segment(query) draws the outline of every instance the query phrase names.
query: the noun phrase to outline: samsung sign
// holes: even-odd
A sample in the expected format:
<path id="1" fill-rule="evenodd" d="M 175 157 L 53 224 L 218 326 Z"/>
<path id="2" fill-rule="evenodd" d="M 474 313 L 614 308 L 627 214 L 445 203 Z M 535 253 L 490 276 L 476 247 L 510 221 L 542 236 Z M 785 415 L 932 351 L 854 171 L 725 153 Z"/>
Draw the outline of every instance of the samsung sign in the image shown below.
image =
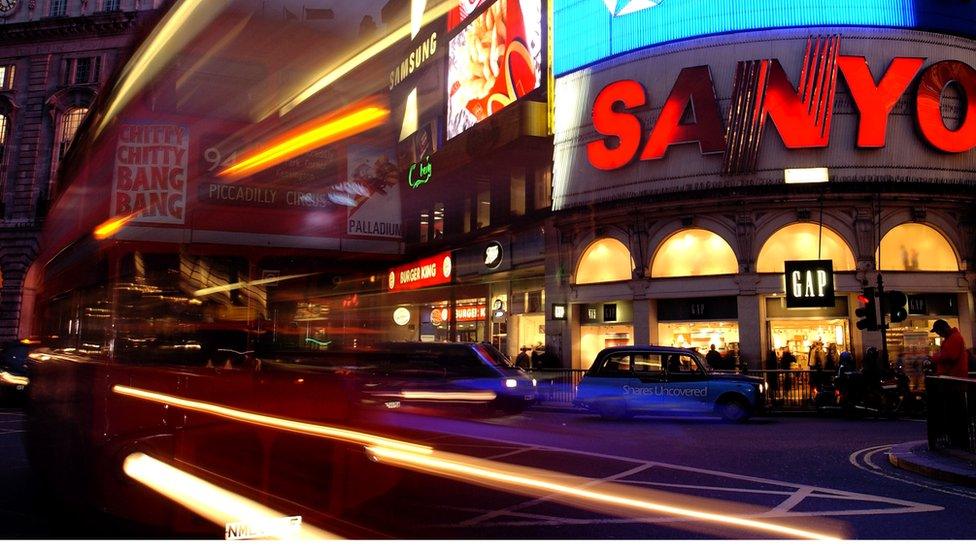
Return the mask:
<path id="1" fill-rule="evenodd" d="M 607 58 L 649 46 L 690 38 L 732 32 L 792 27 L 825 26 L 858 26 L 918 29 L 973 36 L 976 28 L 976 3 L 940 0 L 724 0 L 576 0 L 556 3 L 554 11 L 554 70 L 557 75 L 562 75 Z"/>

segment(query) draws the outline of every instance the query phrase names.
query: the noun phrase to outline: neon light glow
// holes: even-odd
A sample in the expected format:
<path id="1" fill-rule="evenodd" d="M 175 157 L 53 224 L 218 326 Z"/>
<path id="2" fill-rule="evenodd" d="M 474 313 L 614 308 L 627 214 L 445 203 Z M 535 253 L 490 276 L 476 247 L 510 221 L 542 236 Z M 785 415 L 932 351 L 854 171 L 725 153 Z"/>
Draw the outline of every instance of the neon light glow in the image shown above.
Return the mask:
<path id="1" fill-rule="evenodd" d="M 880 27 L 915 28 L 917 24 L 915 0 L 862 0 L 855 2 L 844 0 L 764 0 L 760 2 L 720 2 L 712 0 L 670 0 L 632 12 L 623 13 L 630 4 L 617 1 L 615 10 L 609 9 L 613 3 L 602 0 L 579 0 L 574 2 L 556 2 L 554 17 L 554 70 L 557 75 L 562 75 L 607 58 L 634 50 L 667 42 L 721 33 L 806 26 L 849 25 Z M 969 11 L 970 7 L 954 6 L 948 9 Z M 941 26 L 956 24 L 945 20 Z"/>
<path id="2" fill-rule="evenodd" d="M 260 523 L 285 518 L 285 515 L 233 492 L 224 489 L 138 451 L 127 456 L 123 463 L 123 470 L 126 475 L 164 496 L 180 504 L 201 516 L 221 526 L 236 522 Z M 303 522 L 294 537 L 283 537 L 278 539 L 322 540 L 329 539 L 342 539 L 330 533 Z"/>

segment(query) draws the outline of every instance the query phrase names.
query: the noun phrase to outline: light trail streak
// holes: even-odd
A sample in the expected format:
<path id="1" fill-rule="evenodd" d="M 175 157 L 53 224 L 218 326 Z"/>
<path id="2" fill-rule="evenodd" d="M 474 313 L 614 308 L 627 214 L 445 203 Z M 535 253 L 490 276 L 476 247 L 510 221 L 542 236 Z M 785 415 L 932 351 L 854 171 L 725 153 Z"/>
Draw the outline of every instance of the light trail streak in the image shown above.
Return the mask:
<path id="1" fill-rule="evenodd" d="M 232 523 L 263 524 L 286 518 L 285 515 L 233 492 L 229 491 L 140 452 L 128 455 L 122 464 L 125 474 L 156 492 L 179 504 L 222 527 Z M 284 532 L 278 535 L 271 535 L 275 539 L 297 539 L 305 541 L 332 539 L 342 539 L 337 536 L 303 522 L 296 532 Z"/>
<path id="2" fill-rule="evenodd" d="M 201 289 L 193 292 L 194 297 L 199 297 L 221 292 L 245 288 L 246 287 L 265 285 L 288 280 L 302 278 L 312 276 L 319 273 L 306 273 L 308 274 L 287 275 L 256 280 L 248 282 L 242 282 L 226 284 Z"/>
<path id="3" fill-rule="evenodd" d="M 187 399 L 116 384 L 111 390 L 115 393 L 144 400 L 170 405 L 185 409 L 281 430 L 369 446 L 387 447 L 420 454 L 429 454 L 434 450 L 430 447 L 406 442 L 352 430 L 313 423 L 281 418 L 237 409 L 195 400 Z"/>
<path id="4" fill-rule="evenodd" d="M 739 516 L 726 512 L 704 510 L 674 503 L 691 499 L 665 494 L 656 494 L 647 490 L 612 485 L 600 489 L 583 487 L 593 483 L 594 479 L 528 467 L 518 466 L 434 450 L 430 447 L 357 431 L 254 413 L 218 405 L 120 385 L 112 388 L 115 393 L 262 426 L 363 445 L 372 458 L 377 461 L 425 473 L 485 486 L 494 489 L 545 497 L 557 497 L 567 504 L 583 508 L 596 507 L 606 513 L 606 507 L 616 508 L 620 513 L 656 513 L 794 538 L 816 540 L 840 540 L 838 536 Z"/>
<path id="5" fill-rule="evenodd" d="M 377 55 L 402 40 L 409 38 L 411 34 L 412 23 L 408 22 L 387 35 L 363 49 L 346 60 L 327 70 L 308 85 L 294 97 L 285 103 L 277 109 L 279 116 L 283 116 L 307 100 L 334 83 Z M 439 3 L 427 11 L 423 18 L 421 26 L 426 25 L 449 12 L 452 7 L 457 6 L 457 2 L 448 0 Z M 260 118 L 266 118 L 269 114 Z"/>
<path id="6" fill-rule="evenodd" d="M 662 502 L 618 494 L 611 490 L 583 488 L 576 487 L 593 479 L 578 478 L 580 482 L 560 482 L 543 478 L 534 469 L 496 463 L 491 461 L 438 451 L 428 456 L 384 447 L 367 447 L 368 451 L 379 461 L 398 465 L 422 472 L 443 475 L 463 480 L 478 479 L 488 486 L 499 488 L 508 487 L 530 492 L 539 496 L 560 495 L 572 501 L 597 503 L 624 509 L 658 513 L 778 534 L 794 538 L 817 540 L 839 540 L 840 538 L 822 533 L 714 512 L 697 510 Z M 543 470 L 543 474 L 552 474 Z"/>
<path id="7" fill-rule="evenodd" d="M 117 216 L 109 219 L 97 226 L 93 231 L 93 235 L 95 239 L 100 240 L 106 239 L 114 235 L 120 231 L 127 225 L 139 217 L 142 210 L 125 215 Z"/>
<path id="8" fill-rule="evenodd" d="M 102 115 L 94 134 L 95 138 L 116 118 L 129 102 L 180 52 L 181 48 L 192 40 L 229 5 L 229 0 L 181 0 L 172 7 L 162 21 L 139 48 L 125 67 L 118 84 L 111 93 L 112 99 Z"/>
<path id="9" fill-rule="evenodd" d="M 382 125 L 389 118 L 390 110 L 381 106 L 370 105 L 342 114 L 331 113 L 312 121 L 256 147 L 239 161 L 221 171 L 218 175 L 227 178 L 242 178 L 259 172 L 297 157 L 311 151 L 343 139 Z"/>
<path id="10" fill-rule="evenodd" d="M 0 380 L 9 384 L 14 385 L 26 386 L 30 383 L 27 377 L 15 375 L 6 371 L 0 371 Z"/>

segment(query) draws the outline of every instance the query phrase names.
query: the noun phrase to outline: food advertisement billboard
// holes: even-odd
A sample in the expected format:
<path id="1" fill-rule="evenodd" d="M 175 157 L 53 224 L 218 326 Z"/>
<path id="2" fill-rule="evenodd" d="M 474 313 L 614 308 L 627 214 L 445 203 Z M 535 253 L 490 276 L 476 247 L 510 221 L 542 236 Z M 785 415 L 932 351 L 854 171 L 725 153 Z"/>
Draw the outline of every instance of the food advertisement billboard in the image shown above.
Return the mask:
<path id="1" fill-rule="evenodd" d="M 541 0 L 498 0 L 470 22 L 449 43 L 447 139 L 452 138 L 539 87 L 542 80 L 542 11 Z"/>

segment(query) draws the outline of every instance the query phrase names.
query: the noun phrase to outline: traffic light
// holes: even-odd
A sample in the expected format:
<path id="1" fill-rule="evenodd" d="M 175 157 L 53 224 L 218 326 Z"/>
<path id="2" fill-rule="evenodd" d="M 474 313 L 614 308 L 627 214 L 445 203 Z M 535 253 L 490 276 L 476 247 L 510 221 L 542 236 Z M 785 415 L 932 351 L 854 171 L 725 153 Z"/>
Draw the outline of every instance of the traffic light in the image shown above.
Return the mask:
<path id="1" fill-rule="evenodd" d="M 888 313 L 892 323 L 904 322 L 908 316 L 908 312 L 906 308 L 907 304 L 907 296 L 903 292 L 897 291 L 886 291 L 884 295 Z"/>
<path id="2" fill-rule="evenodd" d="M 878 331 L 879 329 L 876 303 L 875 288 L 869 287 L 864 289 L 862 294 L 857 297 L 861 306 L 855 310 L 855 314 L 859 319 L 855 325 L 859 330 Z"/>

